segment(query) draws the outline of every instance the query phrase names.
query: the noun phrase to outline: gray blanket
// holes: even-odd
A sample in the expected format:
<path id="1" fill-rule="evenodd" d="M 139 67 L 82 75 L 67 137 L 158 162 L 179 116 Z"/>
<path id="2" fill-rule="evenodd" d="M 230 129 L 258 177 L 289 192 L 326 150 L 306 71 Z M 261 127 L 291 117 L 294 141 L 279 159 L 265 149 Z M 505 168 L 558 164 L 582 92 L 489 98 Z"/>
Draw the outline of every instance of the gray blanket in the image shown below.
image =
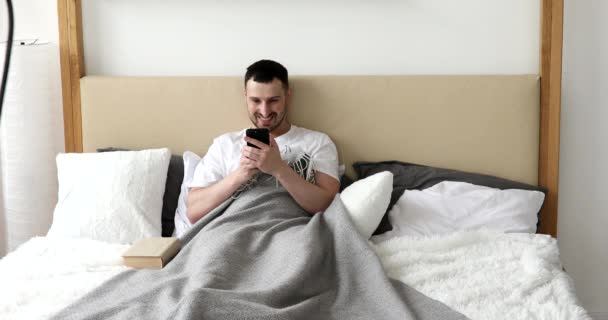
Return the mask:
<path id="1" fill-rule="evenodd" d="M 242 193 L 234 200 L 230 199 L 199 221 L 183 238 L 184 246 L 178 255 L 162 270 L 130 270 L 120 274 L 56 315 L 54 319 L 466 319 L 461 314 L 399 282 L 387 278 L 376 255 L 354 227 L 338 195 L 325 213 L 309 216 L 282 187 L 276 185 L 274 179 L 265 175 L 255 187 Z"/>

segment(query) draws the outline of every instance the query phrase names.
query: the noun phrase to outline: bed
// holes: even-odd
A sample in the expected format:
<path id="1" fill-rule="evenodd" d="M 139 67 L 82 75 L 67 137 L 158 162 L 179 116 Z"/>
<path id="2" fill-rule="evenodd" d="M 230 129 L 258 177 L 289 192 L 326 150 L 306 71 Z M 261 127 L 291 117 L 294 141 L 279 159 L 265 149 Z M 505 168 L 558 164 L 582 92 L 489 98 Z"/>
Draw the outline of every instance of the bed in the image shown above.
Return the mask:
<path id="1" fill-rule="evenodd" d="M 505 75 L 501 76 L 305 76 L 293 78 L 294 99 L 289 108 L 290 119 L 294 124 L 327 133 L 335 142 L 347 176 L 363 178 L 383 169 L 375 167 L 364 175 L 361 162 L 386 165 L 385 160 L 395 160 L 432 168 L 447 168 L 464 172 L 495 176 L 533 186 L 539 183 L 540 81 L 535 75 Z M 577 300 L 571 280 L 562 269 L 555 239 L 548 235 L 529 233 L 507 233 L 478 228 L 428 236 L 379 234 L 364 242 L 358 250 L 374 254 L 360 256 L 359 271 L 368 268 L 376 271 L 375 281 L 356 282 L 382 297 L 376 282 L 390 282 L 415 306 L 402 314 L 432 319 L 463 316 L 474 319 L 591 319 Z M 134 150 L 168 148 L 176 156 L 190 150 L 202 156 L 214 137 L 222 133 L 248 127 L 243 100 L 241 79 L 234 77 L 177 77 L 153 78 L 88 76 L 81 79 L 83 151 L 93 153 L 99 148 L 116 147 Z M 131 294 L 112 289 L 138 273 L 123 266 L 119 255 L 128 247 L 123 243 L 55 237 L 39 237 L 31 240 L 0 261 L 0 282 L 4 284 L 0 290 L 0 318 L 15 319 L 47 318 L 55 315 L 83 315 L 82 310 L 106 305 L 111 297 Z M 230 317 L 222 312 L 226 306 L 219 303 L 209 318 Z M 187 257 L 167 266 L 170 270 L 185 269 Z M 349 311 L 370 307 L 361 301 L 350 305 Z M 156 214 L 163 203 L 161 193 L 156 196 Z M 121 313 L 116 308 L 102 311 L 115 316 Z M 191 313 L 178 315 L 186 318 L 198 315 L 192 308 Z M 326 223 L 344 226 L 347 222 L 340 220 Z M 349 237 L 356 233 L 353 226 L 346 228 Z M 540 214 L 540 224 L 552 220 Z M 337 202 L 335 211 L 347 211 Z M 430 309 L 416 309 L 428 302 Z M 101 288 L 110 293 L 98 297 Z M 185 256 L 193 250 L 188 249 L 179 254 Z M 397 308 L 378 312 L 399 312 Z"/>

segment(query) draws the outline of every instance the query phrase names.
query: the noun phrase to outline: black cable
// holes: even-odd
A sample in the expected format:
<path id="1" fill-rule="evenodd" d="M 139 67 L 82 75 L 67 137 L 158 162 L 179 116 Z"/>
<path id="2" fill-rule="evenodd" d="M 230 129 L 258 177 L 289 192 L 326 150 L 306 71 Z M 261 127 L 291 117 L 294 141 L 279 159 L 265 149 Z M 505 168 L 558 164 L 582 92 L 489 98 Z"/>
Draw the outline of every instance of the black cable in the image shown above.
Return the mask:
<path id="1" fill-rule="evenodd" d="M 11 0 L 6 0 L 7 9 L 8 13 L 8 36 L 5 56 L 2 80 L 0 87 L 0 117 L 1 119 L 2 109 L 7 81 L 10 62 L 13 41 L 14 23 L 13 8 Z"/>

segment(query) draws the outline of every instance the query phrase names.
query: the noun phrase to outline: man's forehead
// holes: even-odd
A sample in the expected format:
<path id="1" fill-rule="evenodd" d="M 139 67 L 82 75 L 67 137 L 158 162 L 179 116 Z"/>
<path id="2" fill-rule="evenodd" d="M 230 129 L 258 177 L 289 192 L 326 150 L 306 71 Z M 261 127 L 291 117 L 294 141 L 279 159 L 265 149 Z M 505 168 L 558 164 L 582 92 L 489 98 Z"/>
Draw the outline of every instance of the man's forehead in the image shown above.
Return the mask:
<path id="1" fill-rule="evenodd" d="M 281 81 L 275 78 L 272 82 L 266 83 L 258 82 L 251 80 L 247 81 L 246 87 L 246 91 L 249 96 L 253 96 L 263 98 L 279 97 L 284 95 L 283 87 Z"/>

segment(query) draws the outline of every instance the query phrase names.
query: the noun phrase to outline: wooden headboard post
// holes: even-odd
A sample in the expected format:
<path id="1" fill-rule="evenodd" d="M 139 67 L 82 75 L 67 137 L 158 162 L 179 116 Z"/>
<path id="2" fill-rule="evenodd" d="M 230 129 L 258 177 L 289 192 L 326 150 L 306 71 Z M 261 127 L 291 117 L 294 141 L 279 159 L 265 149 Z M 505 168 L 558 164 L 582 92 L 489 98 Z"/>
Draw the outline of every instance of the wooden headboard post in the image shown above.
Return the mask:
<path id="1" fill-rule="evenodd" d="M 559 164 L 560 122 L 561 96 L 563 19 L 563 0 L 543 0 L 542 4 L 540 69 L 541 81 L 540 122 L 539 184 L 548 190 L 541 216 L 540 233 L 549 234 L 556 238 L 557 234 L 558 198 Z"/>
<path id="2" fill-rule="evenodd" d="M 60 53 L 63 105 L 65 144 L 65 152 L 82 152 L 82 132 L 80 100 L 80 80 L 85 74 L 83 44 L 81 0 L 58 0 L 57 4 L 58 10 Z"/>
<path id="3" fill-rule="evenodd" d="M 540 142 L 538 183 L 549 190 L 541 216 L 540 232 L 557 237 L 557 216 L 559 157 L 560 108 L 561 104 L 561 74 L 563 23 L 563 0 L 542 0 L 540 38 L 541 36 L 540 69 L 541 84 L 540 105 Z M 82 15 L 81 0 L 58 0 L 58 7 L 62 84 L 64 118 L 65 152 L 83 152 L 81 105 L 80 80 L 85 74 L 83 46 Z"/>

